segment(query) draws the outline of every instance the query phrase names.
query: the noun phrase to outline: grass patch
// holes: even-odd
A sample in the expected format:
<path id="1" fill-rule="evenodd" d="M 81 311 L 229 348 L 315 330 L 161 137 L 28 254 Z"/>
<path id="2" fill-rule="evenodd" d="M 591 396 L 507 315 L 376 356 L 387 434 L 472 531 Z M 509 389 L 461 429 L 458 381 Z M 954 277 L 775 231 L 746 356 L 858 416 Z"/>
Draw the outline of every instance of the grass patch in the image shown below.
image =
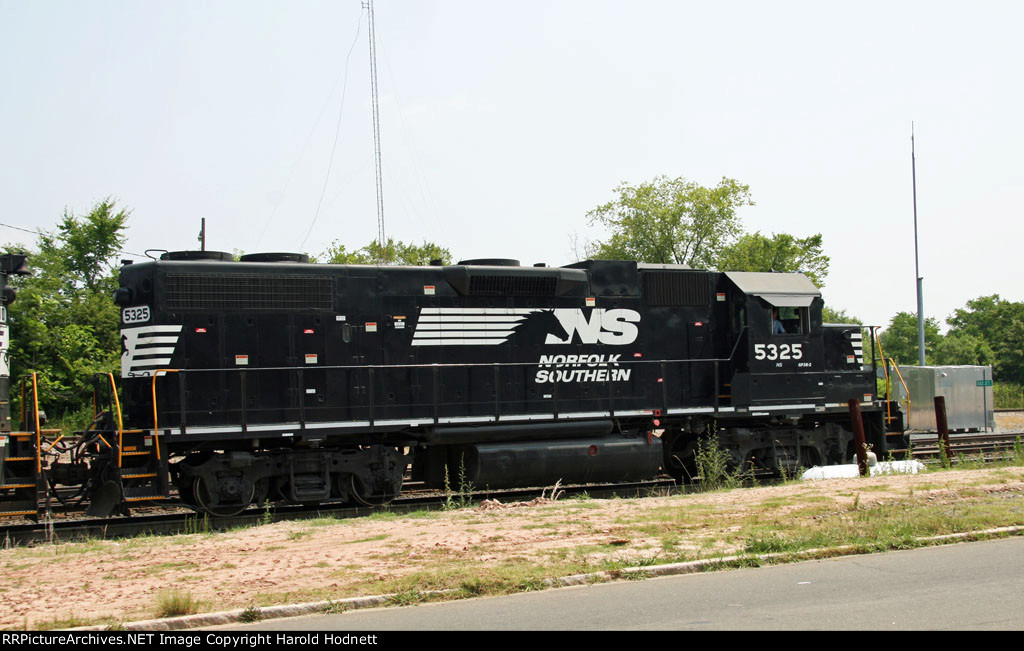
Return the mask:
<path id="1" fill-rule="evenodd" d="M 158 593 L 156 600 L 156 616 L 159 618 L 173 617 L 198 613 L 205 604 L 193 597 L 190 592 L 179 590 L 170 590 Z"/>

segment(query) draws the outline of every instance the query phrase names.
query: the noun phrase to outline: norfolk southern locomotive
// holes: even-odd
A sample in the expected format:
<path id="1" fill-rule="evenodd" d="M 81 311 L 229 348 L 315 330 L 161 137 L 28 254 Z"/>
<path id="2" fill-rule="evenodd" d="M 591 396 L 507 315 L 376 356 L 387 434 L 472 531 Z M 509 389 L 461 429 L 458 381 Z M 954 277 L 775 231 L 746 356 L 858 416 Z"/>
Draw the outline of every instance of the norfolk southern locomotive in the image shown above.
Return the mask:
<path id="1" fill-rule="evenodd" d="M 154 261 L 123 266 L 115 299 L 121 310 L 123 400 L 111 389 L 109 417 L 96 419 L 91 461 L 74 463 L 55 474 L 86 481 L 98 514 L 123 509 L 132 502 L 166 496 L 173 482 L 184 499 L 213 514 L 234 513 L 265 500 L 304 503 L 331 501 L 384 502 L 399 494 L 406 474 L 429 487 L 443 487 L 460 475 L 477 488 L 637 480 L 667 472 L 682 480 L 694 475 L 697 440 L 713 433 L 737 466 L 760 472 L 845 462 L 854 451 L 848 400 L 856 397 L 862 408 L 868 441 L 880 455 L 886 452 L 885 404 L 876 397 L 873 362 L 865 363 L 859 326 L 823 324 L 820 292 L 801 274 L 706 272 L 683 266 L 595 260 L 555 268 L 501 259 L 469 260 L 448 266 L 407 267 L 315 264 L 296 254 L 229 255 L 211 252 L 177 252 Z M 786 332 L 775 335 L 773 311 Z"/>

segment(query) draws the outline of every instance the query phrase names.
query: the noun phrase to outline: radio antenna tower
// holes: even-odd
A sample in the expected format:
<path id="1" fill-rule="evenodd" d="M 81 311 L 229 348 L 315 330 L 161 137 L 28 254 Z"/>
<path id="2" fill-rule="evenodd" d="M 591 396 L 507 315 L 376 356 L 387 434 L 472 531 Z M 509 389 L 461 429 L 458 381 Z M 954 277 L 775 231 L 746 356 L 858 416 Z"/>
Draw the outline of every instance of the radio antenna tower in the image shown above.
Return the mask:
<path id="1" fill-rule="evenodd" d="M 369 40 L 372 104 L 372 112 L 374 135 L 378 229 L 378 238 L 380 262 L 384 262 L 386 258 L 385 248 L 386 244 L 384 218 L 382 183 L 382 173 L 379 112 L 377 78 L 373 0 L 368 0 L 362 4 L 368 10 L 369 24 Z"/>

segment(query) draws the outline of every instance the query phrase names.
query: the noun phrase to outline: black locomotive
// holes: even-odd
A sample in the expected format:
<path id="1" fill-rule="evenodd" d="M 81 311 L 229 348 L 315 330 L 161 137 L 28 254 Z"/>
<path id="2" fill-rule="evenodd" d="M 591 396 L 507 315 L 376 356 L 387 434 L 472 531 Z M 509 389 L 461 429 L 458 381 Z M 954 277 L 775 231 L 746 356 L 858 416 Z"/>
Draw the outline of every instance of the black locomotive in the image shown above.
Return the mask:
<path id="1" fill-rule="evenodd" d="M 447 266 L 408 267 L 314 264 L 297 254 L 231 255 L 211 252 L 180 252 L 123 267 L 115 299 L 122 309 L 122 402 L 109 387 L 107 419 L 97 418 L 90 463 L 80 461 L 55 474 L 89 483 L 98 512 L 111 512 L 130 503 L 167 495 L 170 482 L 199 509 L 225 515 L 266 500 L 305 503 L 352 500 L 373 505 L 394 498 L 408 479 L 439 488 L 459 476 L 477 488 L 636 480 L 666 472 L 684 480 L 693 474 L 697 440 L 713 433 L 737 466 L 764 473 L 848 461 L 853 451 L 848 399 L 860 400 L 868 440 L 879 455 L 887 450 L 885 404 L 876 396 L 873 362 L 865 363 L 860 326 L 822 324 L 820 291 L 801 274 L 706 272 L 682 266 L 616 261 L 588 261 L 556 268 L 501 259 L 469 260 Z"/>

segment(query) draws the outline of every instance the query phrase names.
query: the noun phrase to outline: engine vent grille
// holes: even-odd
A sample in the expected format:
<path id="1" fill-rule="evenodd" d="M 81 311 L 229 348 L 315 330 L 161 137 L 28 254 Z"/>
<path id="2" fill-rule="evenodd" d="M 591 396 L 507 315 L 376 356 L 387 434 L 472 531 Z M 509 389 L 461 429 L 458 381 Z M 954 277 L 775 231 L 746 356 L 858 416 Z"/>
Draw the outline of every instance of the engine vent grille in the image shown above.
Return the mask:
<path id="1" fill-rule="evenodd" d="M 333 306 L 332 278 L 322 276 L 243 274 L 199 274 L 182 273 L 166 275 L 165 282 L 167 308 L 171 310 L 277 310 L 302 309 L 331 310 Z"/>
<path id="2" fill-rule="evenodd" d="M 557 278 L 550 276 L 523 276 L 501 275 L 471 275 L 469 289 L 469 295 L 508 296 L 554 296 L 557 288 Z"/>
<path id="3" fill-rule="evenodd" d="M 708 305 L 710 301 L 710 292 L 708 282 L 708 273 L 701 271 L 688 272 L 684 271 L 658 272 L 648 271 L 643 273 L 644 279 L 644 293 L 647 304 L 651 306 L 697 306 Z"/>

